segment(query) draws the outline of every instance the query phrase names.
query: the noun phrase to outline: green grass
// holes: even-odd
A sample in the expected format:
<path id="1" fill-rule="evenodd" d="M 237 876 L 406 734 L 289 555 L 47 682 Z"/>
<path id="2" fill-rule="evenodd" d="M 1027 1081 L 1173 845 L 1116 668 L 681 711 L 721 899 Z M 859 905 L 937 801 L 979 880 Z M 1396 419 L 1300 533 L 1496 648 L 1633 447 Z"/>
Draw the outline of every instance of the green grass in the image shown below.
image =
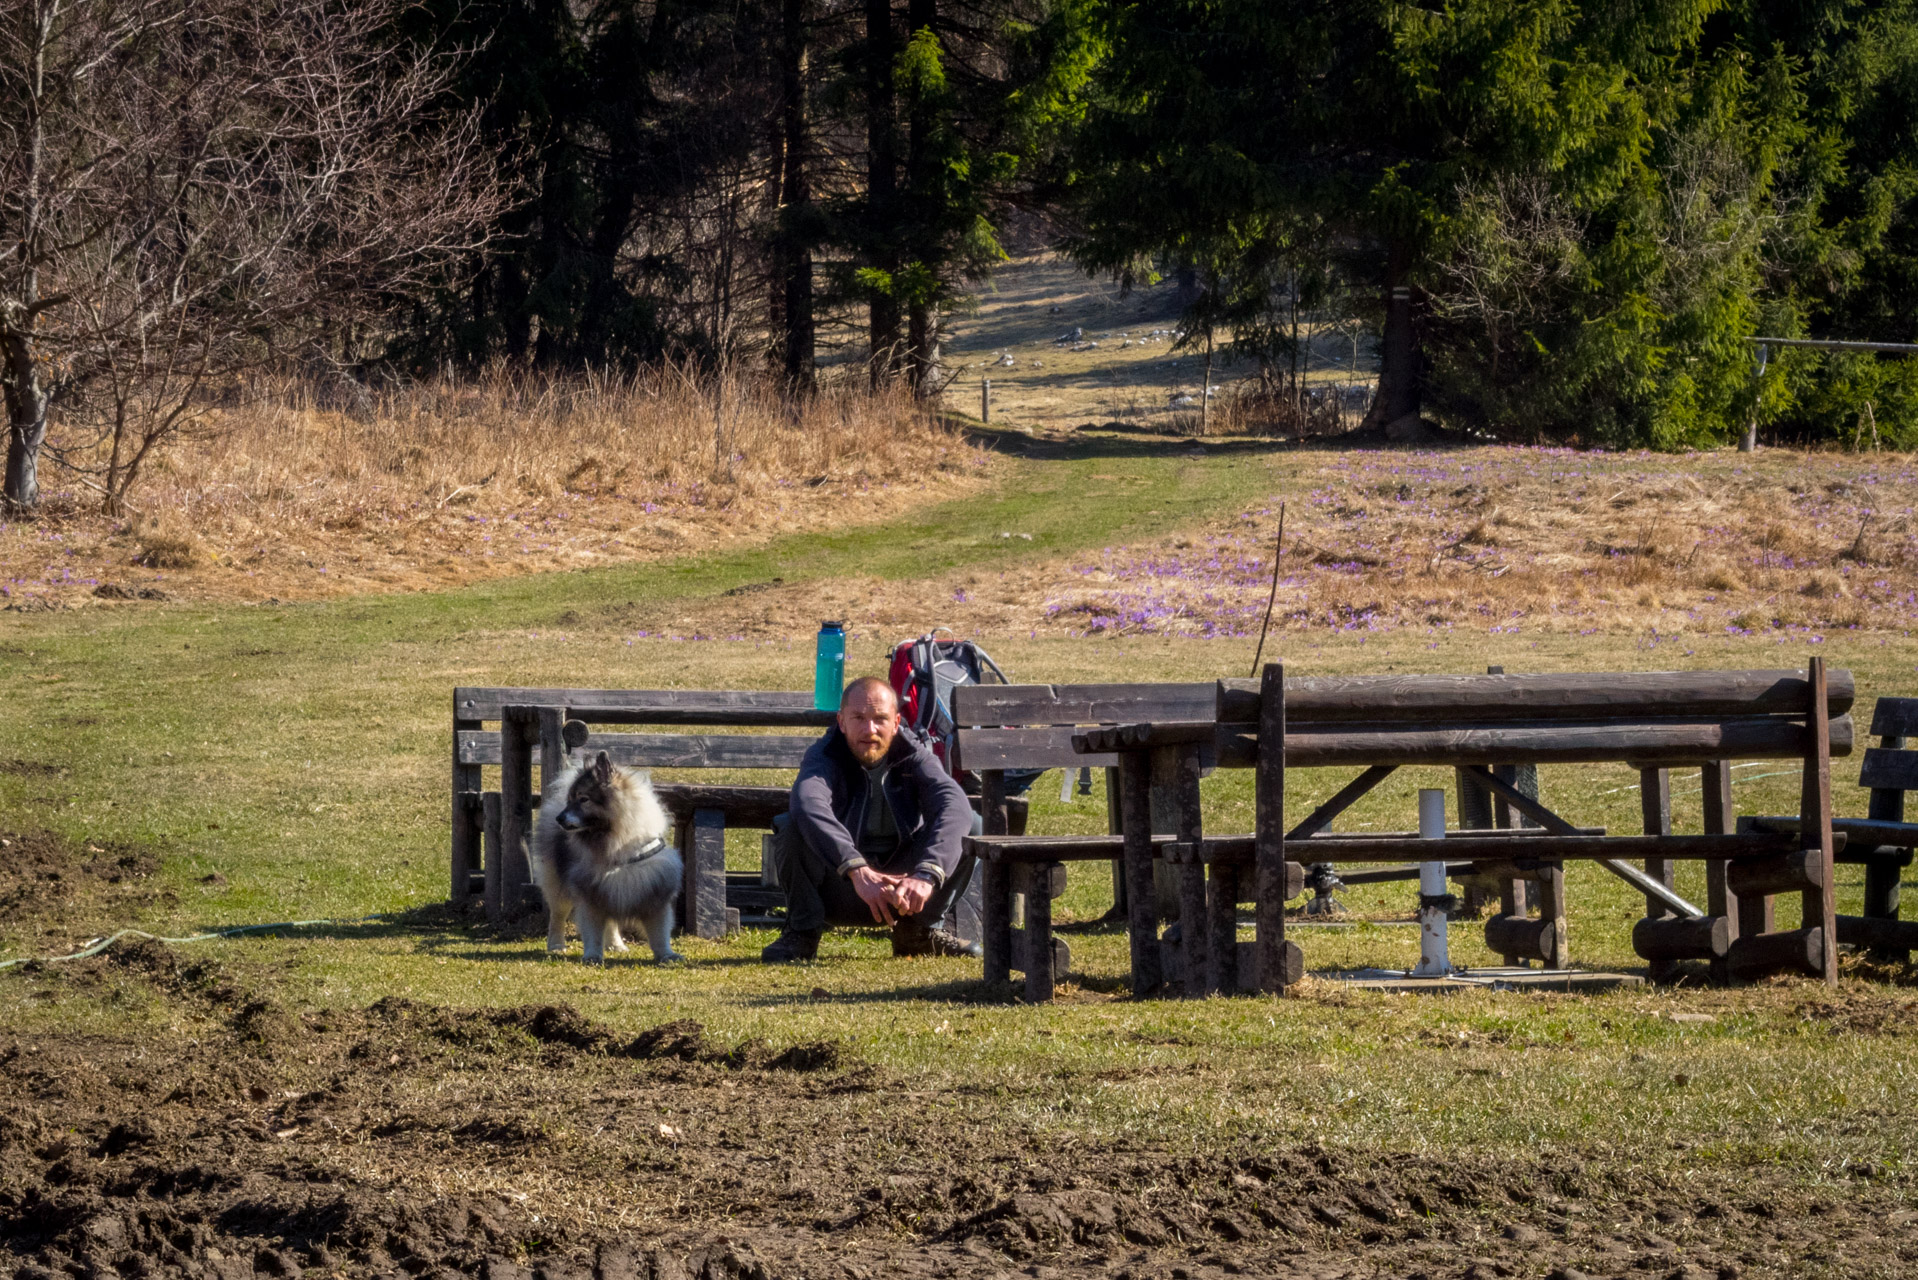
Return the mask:
<path id="1" fill-rule="evenodd" d="M 1126 966 L 1123 935 L 1090 927 L 1066 932 L 1083 980 L 1056 1007 L 1032 1009 L 980 989 L 967 962 L 890 960 L 877 934 L 833 934 L 815 967 L 769 970 L 754 963 L 767 934 L 684 944 L 691 963 L 667 970 L 628 960 L 599 971 L 545 960 L 539 940 L 501 939 L 415 917 L 198 945 L 293 1008 L 366 1004 L 388 993 L 461 1005 L 566 1000 L 620 1028 L 695 1016 L 719 1039 L 847 1039 L 864 1057 L 937 1086 L 967 1082 L 993 1094 L 992 1113 L 1100 1138 L 1136 1132 L 1205 1145 L 1251 1138 L 1340 1142 L 1371 1148 L 1597 1149 L 1673 1160 L 1668 1135 L 1684 1134 L 1693 1161 L 1780 1164 L 1810 1178 L 1834 1177 L 1847 1160 L 1909 1165 L 1911 1127 L 1863 1122 L 1916 1104 L 1908 1010 L 1881 1035 L 1860 1035 L 1849 1009 L 1903 1009 L 1899 990 L 1848 982 L 1838 1006 L 1813 986 L 1574 997 L 1480 994 L 1421 1001 L 1311 987 L 1297 1000 L 1115 1001 Z M 459 591 L 279 607 L 179 607 L 6 617 L 0 624 L 0 761 L 59 765 L 57 776 L 0 768 L 0 830 L 51 829 L 76 840 L 132 842 L 159 852 L 170 902 L 151 902 L 133 919 L 0 920 L 0 954 L 18 956 L 120 922 L 168 933 L 260 921 L 403 913 L 444 897 L 450 688 L 458 684 L 799 688 L 810 682 L 809 637 L 773 642 L 635 640 L 613 617 L 624 601 L 694 599 L 779 576 L 790 583 L 859 573 L 904 582 L 962 567 L 1012 574 L 1040 560 L 1184 528 L 1287 489 L 1294 466 L 1283 451 L 1170 458 L 1112 452 L 1013 462 L 996 491 L 889 526 L 858 527 L 690 560 L 503 581 Z M 1278 648 L 1299 671 L 1626 669 L 1673 665 L 1625 635 L 1488 637 L 1449 632 L 1361 638 L 1284 634 Z M 1248 670 L 1250 642 L 1143 639 L 1060 640 L 992 637 L 992 652 L 1020 681 L 1204 680 Z M 0 1025 L 20 1032 L 190 1027 L 191 1013 L 126 983 L 82 989 L 16 969 L 0 975 Z M 1581 964 L 1638 969 L 1628 936 L 1643 899 L 1600 870 L 1570 873 L 1572 955 Z M 1547 770 L 1545 796 L 1576 822 L 1637 830 L 1636 777 L 1621 767 Z M 1871 692 L 1910 692 L 1916 649 L 1904 635 L 1836 634 L 1821 650 Z M 1411 962 L 1415 932 L 1383 925 L 1301 932 L 1311 968 Z M 1416 787 L 1451 783 L 1438 771 L 1404 770 L 1350 813 L 1349 826 L 1411 827 Z M 1104 830 L 1104 795 L 1059 802 L 1056 772 L 1034 785 L 1034 831 Z M 1804 654 L 1763 640 L 1701 640 L 1684 666 L 1794 666 Z M 1210 830 L 1250 829 L 1249 776 L 1223 771 L 1204 784 Z M 1795 809 L 1797 774 L 1781 766 L 1741 771 L 1741 809 Z M 1060 915 L 1089 922 L 1111 901 L 1104 869 L 1077 868 Z M 1348 904 L 1371 914 L 1409 911 L 1410 886 L 1350 890 Z M 1298 775 L 1287 804 L 1300 817 L 1344 779 L 1326 772 Z M 894 635 L 854 635 L 852 668 L 874 669 Z M 1674 780 L 1678 828 L 1698 829 L 1696 778 Z M 1458 927 L 1456 959 L 1487 962 L 1473 926 Z M 1850 768 L 1839 768 L 1840 808 L 1863 811 Z M 1839 908 L 1856 909 L 1861 876 L 1844 867 Z M 1708 1009 L 1716 1022 L 1673 1024 L 1664 1012 Z M 1702 901 L 1700 876 L 1687 866 L 1678 889 Z"/>

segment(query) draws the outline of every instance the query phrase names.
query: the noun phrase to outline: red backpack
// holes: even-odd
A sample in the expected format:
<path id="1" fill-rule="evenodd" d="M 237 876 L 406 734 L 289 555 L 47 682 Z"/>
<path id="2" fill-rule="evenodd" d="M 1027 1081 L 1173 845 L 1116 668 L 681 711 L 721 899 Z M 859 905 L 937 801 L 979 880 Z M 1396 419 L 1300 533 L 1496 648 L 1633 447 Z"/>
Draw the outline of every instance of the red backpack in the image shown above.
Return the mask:
<path id="1" fill-rule="evenodd" d="M 901 723 L 923 736 L 950 772 L 950 742 L 955 725 L 951 710 L 951 691 L 961 685 L 985 683 L 1010 683 L 995 662 L 971 640 L 939 638 L 941 628 L 913 640 L 902 641 L 893 649 L 888 678 L 899 699 Z"/>

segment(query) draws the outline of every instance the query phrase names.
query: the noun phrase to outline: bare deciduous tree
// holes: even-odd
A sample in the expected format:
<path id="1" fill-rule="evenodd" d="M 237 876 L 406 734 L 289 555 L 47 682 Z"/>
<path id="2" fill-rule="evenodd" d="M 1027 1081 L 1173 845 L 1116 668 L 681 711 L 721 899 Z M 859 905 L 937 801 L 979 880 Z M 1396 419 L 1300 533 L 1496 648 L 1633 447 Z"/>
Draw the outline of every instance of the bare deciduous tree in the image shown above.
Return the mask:
<path id="1" fill-rule="evenodd" d="M 54 448 L 117 511 L 155 449 L 206 411 L 249 367 L 364 327 L 453 253 L 471 249 L 501 203 L 500 184 L 468 118 L 443 118 L 434 110 L 452 67 L 447 56 L 405 51 L 384 40 L 406 0 L 18 0 L 0 20 L 0 357 L 9 431 L 3 505 L 20 511 L 37 505 L 40 452 Z"/>

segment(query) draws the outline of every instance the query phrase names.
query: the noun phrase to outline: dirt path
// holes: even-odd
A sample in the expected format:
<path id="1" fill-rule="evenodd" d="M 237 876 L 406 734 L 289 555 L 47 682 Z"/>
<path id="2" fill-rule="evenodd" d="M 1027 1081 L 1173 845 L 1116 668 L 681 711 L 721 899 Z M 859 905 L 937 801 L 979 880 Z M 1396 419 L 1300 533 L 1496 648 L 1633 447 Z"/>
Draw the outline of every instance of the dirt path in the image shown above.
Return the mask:
<path id="1" fill-rule="evenodd" d="M 387 999 L 367 1009 L 295 1015 L 239 985 L 218 966 L 148 944 L 67 971 L 77 988 L 136 975 L 178 1017 L 178 1030 L 121 1038 L 48 1036 L 0 1041 L 10 1087 L 0 1105 L 0 1266 L 23 1280 L 114 1276 L 481 1275 L 493 1280 L 607 1280 L 988 1275 L 1168 1277 L 1573 1276 L 1892 1276 L 1918 1261 L 1897 1189 L 1862 1179 L 1841 1196 L 1807 1192 L 1761 1169 L 1736 1176 L 1719 1164 L 1683 1181 L 1647 1178 L 1622 1159 L 1566 1153 L 1524 1162 L 1317 1149 L 1176 1152 L 1122 1142 L 1101 1145 L 1019 1117 L 1044 1113 L 1046 1099 L 916 1087 L 818 1042 L 784 1051 L 712 1044 L 694 1023 L 665 1024 L 625 1041 L 562 1006 L 460 1011 Z"/>

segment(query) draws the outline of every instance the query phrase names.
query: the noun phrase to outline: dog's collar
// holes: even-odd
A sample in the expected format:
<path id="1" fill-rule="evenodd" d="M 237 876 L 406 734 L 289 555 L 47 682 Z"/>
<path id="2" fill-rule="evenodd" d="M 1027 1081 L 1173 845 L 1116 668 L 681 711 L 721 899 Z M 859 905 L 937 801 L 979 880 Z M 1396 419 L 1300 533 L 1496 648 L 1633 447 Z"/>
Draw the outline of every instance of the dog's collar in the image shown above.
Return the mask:
<path id="1" fill-rule="evenodd" d="M 634 852 L 616 864 L 619 869 L 643 860 L 657 853 L 666 847 L 667 842 L 663 836 L 655 836 L 637 848 Z"/>

